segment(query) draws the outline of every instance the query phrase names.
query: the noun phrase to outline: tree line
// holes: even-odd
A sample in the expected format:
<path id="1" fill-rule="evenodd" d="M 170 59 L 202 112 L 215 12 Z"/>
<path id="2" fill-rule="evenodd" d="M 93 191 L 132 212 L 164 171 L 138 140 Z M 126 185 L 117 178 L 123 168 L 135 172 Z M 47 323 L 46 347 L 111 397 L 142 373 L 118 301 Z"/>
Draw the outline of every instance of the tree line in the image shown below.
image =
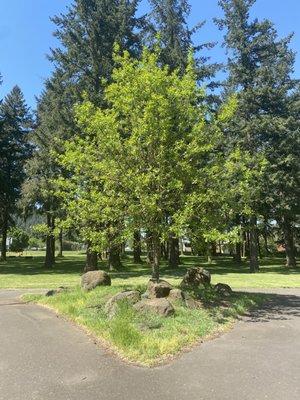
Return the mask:
<path id="1" fill-rule="evenodd" d="M 49 59 L 53 65 L 53 73 L 46 81 L 33 118 L 25 103 L 21 90 L 17 87 L 4 99 L 0 107 L 0 224 L 2 236 L 2 259 L 5 259 L 7 230 L 17 209 L 25 215 L 38 212 L 45 216 L 46 255 L 45 266 L 52 267 L 55 262 L 55 237 L 62 237 L 62 231 L 73 230 L 87 246 L 86 270 L 96 269 L 99 254 L 106 252 L 110 269 L 120 268 L 122 246 L 130 237 L 133 242 L 135 263 L 140 261 L 142 237 L 146 243 L 148 256 L 154 278 L 159 278 L 160 257 L 167 257 L 171 268 L 179 264 L 179 238 L 186 235 L 196 251 L 214 252 L 216 241 L 230 241 L 236 262 L 244 255 L 249 256 L 251 272 L 259 271 L 259 235 L 267 242 L 268 232 L 276 223 L 284 240 L 288 267 L 296 267 L 296 229 L 299 218 L 300 91 L 299 80 L 294 78 L 295 55 L 290 46 L 292 35 L 279 39 L 275 25 L 269 20 L 252 19 L 249 14 L 256 0 L 219 0 L 223 17 L 214 21 L 223 32 L 227 58 L 221 66 L 206 55 L 215 43 L 195 43 L 194 34 L 203 24 L 190 28 L 188 22 L 191 8 L 187 0 L 149 0 L 150 13 L 138 17 L 139 0 L 75 0 L 65 13 L 52 18 L 59 47 L 50 50 Z M 219 79 L 221 69 L 226 70 L 226 78 Z"/>

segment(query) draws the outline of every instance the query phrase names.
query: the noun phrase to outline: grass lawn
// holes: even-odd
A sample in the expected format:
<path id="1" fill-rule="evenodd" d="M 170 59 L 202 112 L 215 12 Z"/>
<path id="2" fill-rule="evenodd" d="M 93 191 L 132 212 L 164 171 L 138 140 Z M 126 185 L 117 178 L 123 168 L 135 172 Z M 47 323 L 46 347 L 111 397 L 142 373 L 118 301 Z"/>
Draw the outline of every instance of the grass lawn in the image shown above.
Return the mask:
<path id="1" fill-rule="evenodd" d="M 254 274 L 249 273 L 248 263 L 244 262 L 241 266 L 234 265 L 230 257 L 222 257 L 218 258 L 211 264 L 206 264 L 206 259 L 199 257 L 182 257 L 183 265 L 179 268 L 175 270 L 168 269 L 164 264 L 161 269 L 162 277 L 168 280 L 175 285 L 179 283 L 187 268 L 199 264 L 205 266 L 212 274 L 212 282 L 216 283 L 220 282 L 228 284 L 234 288 L 244 288 L 248 287 L 255 288 L 300 287 L 300 267 L 296 270 L 287 270 L 284 266 L 284 258 L 266 258 L 261 261 L 261 272 Z M 66 252 L 64 258 L 57 260 L 56 266 L 52 269 L 45 269 L 43 266 L 43 253 L 39 252 L 25 253 L 23 257 L 9 257 L 7 262 L 0 262 L 0 288 L 55 288 L 59 286 L 74 286 L 78 285 L 84 264 L 84 254 L 73 252 Z M 141 265 L 134 265 L 129 257 L 124 260 L 124 269 L 120 272 L 112 274 L 114 286 L 123 286 L 124 284 L 131 283 L 134 277 L 135 283 L 142 285 L 146 283 L 149 278 L 150 270 L 146 264 Z M 34 255 L 32 259 L 24 257 Z M 103 266 L 99 268 L 106 268 Z"/>

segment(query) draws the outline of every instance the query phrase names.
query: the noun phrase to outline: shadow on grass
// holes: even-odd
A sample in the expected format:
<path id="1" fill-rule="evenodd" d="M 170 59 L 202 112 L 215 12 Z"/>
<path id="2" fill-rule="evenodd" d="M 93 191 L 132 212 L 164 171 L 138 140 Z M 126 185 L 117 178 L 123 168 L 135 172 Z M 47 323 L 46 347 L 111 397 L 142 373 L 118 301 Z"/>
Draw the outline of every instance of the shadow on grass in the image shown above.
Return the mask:
<path id="1" fill-rule="evenodd" d="M 85 258 L 84 254 L 76 256 L 66 254 L 65 257 L 56 260 L 56 265 L 52 268 L 45 268 L 43 264 L 44 260 L 43 256 L 35 256 L 31 259 L 27 257 L 16 257 L 8 258 L 8 262 L 0 262 L 0 275 L 29 275 L 74 274 L 78 275 L 82 274 L 85 262 Z M 212 274 L 226 275 L 227 274 L 249 274 L 249 263 L 244 261 L 240 264 L 234 263 L 231 257 L 216 257 L 212 263 L 208 264 L 205 257 L 181 256 L 181 267 L 174 269 L 170 268 L 164 260 L 161 265 L 161 275 L 165 278 L 171 278 L 182 277 L 188 268 L 198 265 L 202 266 L 209 270 Z M 141 264 L 134 264 L 131 257 L 127 255 L 123 260 L 123 267 L 120 271 L 112 272 L 112 276 L 124 279 L 147 276 L 151 276 L 151 268 L 147 265 L 145 261 Z M 261 260 L 261 269 L 259 274 L 272 273 L 284 275 L 300 275 L 300 269 L 289 270 L 284 267 L 284 257 L 269 257 Z M 106 261 L 99 261 L 99 268 L 106 270 Z"/>

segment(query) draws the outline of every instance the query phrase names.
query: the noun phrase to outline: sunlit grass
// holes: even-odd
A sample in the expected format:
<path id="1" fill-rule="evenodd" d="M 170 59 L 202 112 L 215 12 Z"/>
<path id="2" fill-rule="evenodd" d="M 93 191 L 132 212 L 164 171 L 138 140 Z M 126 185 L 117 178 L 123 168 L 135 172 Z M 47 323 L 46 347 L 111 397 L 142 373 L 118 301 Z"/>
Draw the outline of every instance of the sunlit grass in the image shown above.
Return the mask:
<path id="1" fill-rule="evenodd" d="M 187 268 L 196 265 L 202 265 L 209 269 L 212 274 L 212 282 L 216 283 L 220 282 L 229 284 L 234 288 L 244 288 L 246 287 L 259 288 L 300 287 L 300 267 L 296 270 L 287 270 L 284 266 L 284 258 L 280 257 L 266 258 L 261 261 L 261 272 L 254 274 L 249 273 L 249 267 L 247 262 L 243 262 L 240 266 L 233 263 L 231 257 L 217 257 L 212 264 L 207 264 L 205 258 L 197 257 L 190 257 L 186 256 L 181 258 L 183 263 L 179 268 L 174 270 L 168 269 L 164 263 L 162 264 L 161 275 L 175 285 L 179 283 Z M 0 262 L 0 288 L 54 288 L 60 286 L 74 287 L 79 284 L 85 261 L 84 253 L 66 252 L 64 258 L 58 259 L 54 268 L 50 269 L 46 269 L 43 265 L 43 257 L 45 255 L 41 252 L 33 252 L 31 253 L 24 253 L 23 257 L 9 257 L 7 262 Z M 121 286 L 135 278 L 137 284 L 144 285 L 149 277 L 150 273 L 150 267 L 145 263 L 142 265 L 134 265 L 131 258 L 128 255 L 123 261 L 124 267 L 122 271 L 112 274 L 113 282 L 114 286 Z M 105 269 L 105 262 L 101 262 L 99 267 Z"/>

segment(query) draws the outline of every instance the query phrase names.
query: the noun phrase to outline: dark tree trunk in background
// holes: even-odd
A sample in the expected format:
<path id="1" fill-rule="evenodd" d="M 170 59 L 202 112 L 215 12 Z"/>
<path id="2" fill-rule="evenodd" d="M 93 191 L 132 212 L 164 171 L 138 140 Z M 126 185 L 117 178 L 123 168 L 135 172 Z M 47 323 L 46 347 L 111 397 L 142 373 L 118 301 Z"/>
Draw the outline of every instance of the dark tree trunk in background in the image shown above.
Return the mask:
<path id="1" fill-rule="evenodd" d="M 6 261 L 7 257 L 7 246 L 6 244 L 7 240 L 8 222 L 8 214 L 5 212 L 4 212 L 2 225 L 1 230 L 2 230 L 1 247 L 1 255 L 0 260 L 2 261 Z"/>
<path id="2" fill-rule="evenodd" d="M 242 244 L 240 243 L 236 243 L 235 248 L 234 261 L 237 263 L 241 263 L 242 261 Z"/>
<path id="3" fill-rule="evenodd" d="M 120 247 L 120 256 L 122 256 L 122 257 L 126 255 L 126 242 L 125 242 L 121 244 Z"/>
<path id="4" fill-rule="evenodd" d="M 46 253 L 44 265 L 45 267 L 50 268 L 54 266 L 55 264 L 55 238 L 54 233 L 55 223 L 55 219 L 51 214 L 49 211 L 47 214 L 47 223 L 48 233 L 46 239 Z"/>
<path id="5" fill-rule="evenodd" d="M 211 253 L 213 257 L 216 257 L 217 255 L 217 246 L 216 242 L 212 242 L 211 245 Z"/>
<path id="6" fill-rule="evenodd" d="M 262 254 L 260 242 L 260 236 L 258 230 L 257 233 L 257 242 L 258 254 L 260 259 L 262 258 Z"/>
<path id="7" fill-rule="evenodd" d="M 61 228 L 59 235 L 59 250 L 57 256 L 59 258 L 63 257 L 63 232 Z"/>
<path id="8" fill-rule="evenodd" d="M 243 242 L 239 242 L 235 244 L 235 253 L 233 258 L 236 263 L 241 263 L 242 261 L 242 254 L 243 250 L 242 247 L 242 243 Z M 236 215 L 235 222 L 237 226 L 241 226 L 241 223 L 242 219 L 240 215 Z M 240 235 L 240 239 L 241 241 L 243 240 L 243 236 L 241 233 Z"/>
<path id="9" fill-rule="evenodd" d="M 112 246 L 109 248 L 108 255 L 108 267 L 110 271 L 119 270 L 122 266 L 121 260 L 120 257 L 120 250 L 119 246 Z"/>
<path id="10" fill-rule="evenodd" d="M 167 242 L 163 242 L 161 245 L 161 257 L 166 261 L 168 261 L 169 257 L 169 245 L 168 240 Z"/>
<path id="11" fill-rule="evenodd" d="M 258 239 L 257 224 L 257 220 L 255 216 L 254 216 L 250 218 L 249 241 L 250 259 L 250 271 L 252 272 L 256 272 L 259 270 L 258 251 Z"/>
<path id="12" fill-rule="evenodd" d="M 179 251 L 181 256 L 184 256 L 184 242 L 182 236 L 179 240 Z M 182 261 L 181 262 L 182 264 Z"/>
<path id="13" fill-rule="evenodd" d="M 151 238 L 151 242 L 150 246 L 151 250 L 151 259 L 152 275 L 152 279 L 158 282 L 160 277 L 160 273 L 159 269 L 160 265 L 160 243 L 158 235 L 154 233 L 152 233 Z"/>
<path id="14" fill-rule="evenodd" d="M 147 263 L 150 265 L 152 265 L 153 259 L 152 240 L 152 234 L 151 232 L 147 232 L 146 234 L 146 238 L 147 256 Z"/>
<path id="15" fill-rule="evenodd" d="M 284 217 L 282 223 L 282 228 L 284 237 L 286 256 L 286 267 L 289 268 L 296 268 L 296 258 L 295 254 L 296 254 L 294 242 L 292 223 L 291 222 L 288 217 Z"/>
<path id="16" fill-rule="evenodd" d="M 169 251 L 168 264 L 170 268 L 178 268 L 178 267 L 180 263 L 179 242 L 179 239 L 173 235 L 171 234 L 169 238 Z"/>
<path id="17" fill-rule="evenodd" d="M 268 236 L 266 232 L 265 231 L 263 235 L 264 243 L 264 247 L 266 255 L 269 255 L 270 253 L 268 246 Z"/>
<path id="18" fill-rule="evenodd" d="M 206 247 L 207 255 L 207 261 L 208 263 L 212 263 L 213 259 L 212 260 L 213 254 L 213 249 L 212 242 L 208 242 L 210 243 L 207 243 L 207 249 Z"/>
<path id="19" fill-rule="evenodd" d="M 141 262 L 142 264 L 141 253 L 141 234 L 139 230 L 138 230 L 134 232 L 133 245 L 133 255 L 134 263 L 140 264 Z"/>
<path id="20" fill-rule="evenodd" d="M 87 245 L 86 260 L 86 262 L 84 270 L 84 272 L 93 271 L 98 269 L 98 253 L 94 251 L 91 250 L 91 245 L 89 242 Z"/>

